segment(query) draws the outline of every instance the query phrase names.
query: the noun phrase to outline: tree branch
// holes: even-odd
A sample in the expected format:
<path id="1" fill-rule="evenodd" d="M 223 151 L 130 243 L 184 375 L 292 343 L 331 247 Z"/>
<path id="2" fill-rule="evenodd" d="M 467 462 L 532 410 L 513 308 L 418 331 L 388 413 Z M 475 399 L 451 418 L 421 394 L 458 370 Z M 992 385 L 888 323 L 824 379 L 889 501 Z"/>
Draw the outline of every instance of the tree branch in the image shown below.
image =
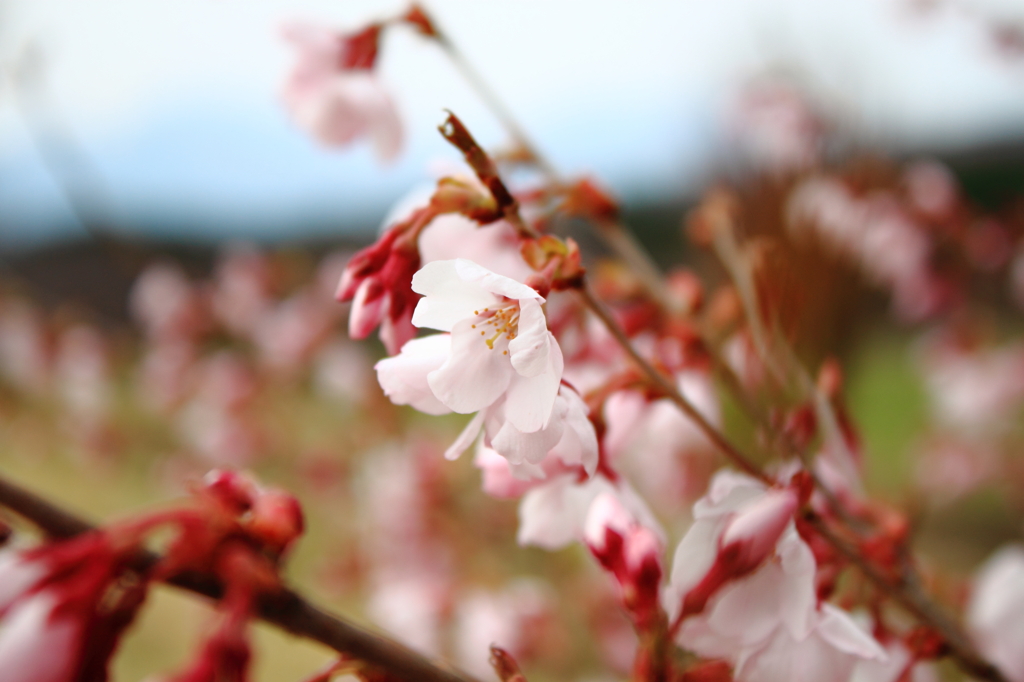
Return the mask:
<path id="1" fill-rule="evenodd" d="M 283 587 L 278 593 L 261 596 L 256 607 L 260 618 L 295 635 L 316 641 L 345 656 L 363 661 L 395 678 L 412 682 L 478 682 L 464 673 L 441 667 L 420 654 L 397 642 L 369 632 L 314 605 L 297 592 Z M 98 529 L 94 525 L 0 476 L 0 505 L 23 517 L 55 539 L 67 539 Z M 186 571 L 169 578 L 167 584 L 216 600 L 223 596 L 224 588 L 220 581 L 208 574 Z M 149 566 L 160 560 L 156 554 L 145 552 L 140 557 L 141 567 Z"/>

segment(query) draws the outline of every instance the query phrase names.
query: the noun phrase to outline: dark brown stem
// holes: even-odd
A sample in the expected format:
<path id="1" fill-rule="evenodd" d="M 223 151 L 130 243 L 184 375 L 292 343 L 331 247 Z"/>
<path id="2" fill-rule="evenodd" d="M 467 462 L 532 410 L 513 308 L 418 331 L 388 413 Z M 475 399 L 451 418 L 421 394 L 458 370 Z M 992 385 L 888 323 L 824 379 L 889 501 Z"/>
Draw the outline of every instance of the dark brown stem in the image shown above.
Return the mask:
<path id="1" fill-rule="evenodd" d="M 410 682 L 477 682 L 472 678 L 460 672 L 441 667 L 418 653 L 397 642 L 369 632 L 326 611 L 306 600 L 302 595 L 288 588 L 283 588 L 276 593 L 264 595 L 258 600 L 257 610 L 260 618 L 298 636 L 316 641 L 347 657 L 360 660 L 396 678 Z M 97 529 L 92 524 L 25 489 L 0 477 L 0 504 L 31 522 L 48 535 L 57 539 L 66 539 Z M 169 578 L 166 582 L 182 589 L 216 600 L 224 595 L 224 585 L 209 574 L 187 571 Z M 154 565 L 160 558 L 155 554 L 146 553 L 139 558 L 142 567 Z"/>

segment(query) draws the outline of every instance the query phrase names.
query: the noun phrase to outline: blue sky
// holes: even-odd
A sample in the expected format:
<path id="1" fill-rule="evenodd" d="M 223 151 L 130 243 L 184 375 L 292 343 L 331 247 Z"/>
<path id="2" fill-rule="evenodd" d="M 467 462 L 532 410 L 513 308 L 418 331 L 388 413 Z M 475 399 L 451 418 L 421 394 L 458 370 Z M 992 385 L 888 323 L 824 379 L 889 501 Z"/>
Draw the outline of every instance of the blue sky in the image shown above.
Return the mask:
<path id="1" fill-rule="evenodd" d="M 922 148 L 948 148 L 1024 133 L 1024 65 L 999 58 L 977 21 L 978 11 L 1016 21 L 1024 3 L 1003 2 L 970 13 L 954 1 L 925 16 L 894 0 L 747 0 L 638 2 L 561 0 L 436 0 L 425 3 L 560 167 L 568 173 L 594 172 L 628 202 L 668 197 L 697 187 L 729 142 L 722 115 L 740 83 L 763 73 L 783 71 L 794 75 L 860 140 Z M 177 0 L 168 3 L 125 0 L 8 0 L 0 4 L 0 65 L 9 70 L 28 43 L 42 46 L 49 88 L 68 127 L 88 150 L 110 199 L 110 212 L 125 229 L 163 236 L 203 240 L 296 238 L 315 231 L 321 236 L 373 224 L 392 202 L 426 177 L 431 159 L 454 156 L 435 132 L 445 107 L 456 111 L 486 143 L 502 141 L 500 128 L 432 45 L 405 31 L 389 36 L 380 66 L 406 121 L 408 146 L 396 165 L 381 168 L 362 145 L 341 151 L 320 149 L 291 125 L 277 95 L 290 56 L 276 33 L 282 20 L 304 18 L 344 28 L 396 11 L 403 3 L 368 0 Z M 74 233 L 65 204 L 41 163 L 6 83 L 0 87 L 0 247 L 32 244 Z"/>

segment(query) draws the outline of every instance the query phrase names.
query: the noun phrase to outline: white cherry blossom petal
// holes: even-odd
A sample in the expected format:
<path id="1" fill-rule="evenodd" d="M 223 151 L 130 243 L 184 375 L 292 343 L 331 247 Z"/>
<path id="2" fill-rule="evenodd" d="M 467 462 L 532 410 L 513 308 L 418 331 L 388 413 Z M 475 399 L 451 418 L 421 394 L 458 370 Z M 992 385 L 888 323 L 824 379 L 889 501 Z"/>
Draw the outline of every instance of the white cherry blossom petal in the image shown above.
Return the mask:
<path id="1" fill-rule="evenodd" d="M 456 324 L 473 316 L 474 311 L 481 311 L 500 302 L 499 298 L 479 285 L 465 282 L 458 274 L 458 260 L 428 262 L 412 278 L 412 290 L 424 296 L 417 304 L 413 314 L 413 324 L 418 327 L 425 327 L 451 332 Z"/>
<path id="2" fill-rule="evenodd" d="M 428 383 L 428 375 L 438 369 L 450 355 L 451 337 L 447 334 L 437 334 L 409 341 L 402 346 L 402 350 L 398 355 L 380 360 L 375 366 L 379 382 L 386 396 L 394 403 L 400 405 L 409 405 L 422 412 L 433 415 L 448 414 L 451 410 L 436 398 Z"/>
<path id="3" fill-rule="evenodd" d="M 509 370 L 512 375 L 507 387 L 506 417 L 519 430 L 527 433 L 536 431 L 544 427 L 549 421 L 560 384 L 563 367 L 563 356 L 552 335 L 548 332 L 552 339 L 547 370 L 533 377 L 524 377 L 515 373 L 509 364 Z"/>
<path id="4" fill-rule="evenodd" d="M 445 458 L 449 460 L 454 460 L 460 457 L 476 440 L 484 424 L 486 414 L 485 411 L 480 411 L 473 417 L 456 439 L 454 443 L 445 451 Z"/>
<path id="5" fill-rule="evenodd" d="M 454 412 L 466 414 L 481 410 L 491 405 L 510 388 L 510 382 L 515 374 L 506 356 L 498 348 L 490 349 L 473 326 L 473 319 L 464 319 L 454 326 L 451 336 L 451 350 L 443 365 L 428 375 L 428 385 L 438 399 Z"/>
<path id="6" fill-rule="evenodd" d="M 866 632 L 844 611 L 828 603 L 823 603 L 821 607 L 821 614 L 815 629 L 821 638 L 837 649 L 863 659 L 884 661 L 888 657 L 885 651 L 880 645 L 870 634 Z"/>
<path id="7" fill-rule="evenodd" d="M 538 301 L 524 298 L 520 303 L 520 314 L 517 333 L 508 346 L 512 366 L 520 376 L 533 377 L 546 371 L 549 366 L 549 356 L 551 347 L 557 345 L 547 328 L 543 309 Z"/>

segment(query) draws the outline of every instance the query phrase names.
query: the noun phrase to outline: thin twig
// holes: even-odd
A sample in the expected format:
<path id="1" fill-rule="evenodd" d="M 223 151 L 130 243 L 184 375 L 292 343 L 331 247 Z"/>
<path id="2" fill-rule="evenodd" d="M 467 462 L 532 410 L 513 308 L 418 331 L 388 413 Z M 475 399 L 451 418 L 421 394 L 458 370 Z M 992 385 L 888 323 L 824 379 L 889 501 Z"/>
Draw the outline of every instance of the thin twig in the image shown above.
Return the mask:
<path id="1" fill-rule="evenodd" d="M 1008 682 L 998 669 L 979 655 L 954 620 L 932 600 L 921 587 L 916 573 L 907 565 L 897 583 L 890 579 L 862 556 L 857 550 L 832 532 L 824 520 L 816 514 L 809 513 L 804 517 L 827 542 L 853 564 L 883 592 L 921 621 L 940 633 L 949 648 L 949 655 L 964 671 L 978 678 L 995 682 Z"/>
<path id="2" fill-rule="evenodd" d="M 585 286 L 579 289 L 579 294 L 586 307 L 597 316 L 631 359 L 655 386 L 695 423 L 705 436 L 733 463 L 751 476 L 769 484 L 772 482 L 760 468 L 739 451 L 719 430 L 715 428 L 679 390 L 674 384 L 638 353 L 626 334 L 589 288 Z"/>
<path id="3" fill-rule="evenodd" d="M 369 632 L 315 605 L 294 590 L 283 588 L 276 593 L 261 596 L 256 607 L 260 618 L 295 635 L 316 641 L 345 656 L 363 661 L 395 678 L 412 682 L 477 682 L 464 673 L 441 667 L 418 653 L 397 642 Z M 94 525 L 0 476 L 0 504 L 31 522 L 54 539 L 65 539 L 96 530 Z M 187 570 L 170 578 L 166 582 L 177 587 L 216 600 L 223 596 L 224 585 L 212 575 Z M 148 552 L 139 557 L 142 565 L 153 565 L 159 560 L 158 556 Z"/>

